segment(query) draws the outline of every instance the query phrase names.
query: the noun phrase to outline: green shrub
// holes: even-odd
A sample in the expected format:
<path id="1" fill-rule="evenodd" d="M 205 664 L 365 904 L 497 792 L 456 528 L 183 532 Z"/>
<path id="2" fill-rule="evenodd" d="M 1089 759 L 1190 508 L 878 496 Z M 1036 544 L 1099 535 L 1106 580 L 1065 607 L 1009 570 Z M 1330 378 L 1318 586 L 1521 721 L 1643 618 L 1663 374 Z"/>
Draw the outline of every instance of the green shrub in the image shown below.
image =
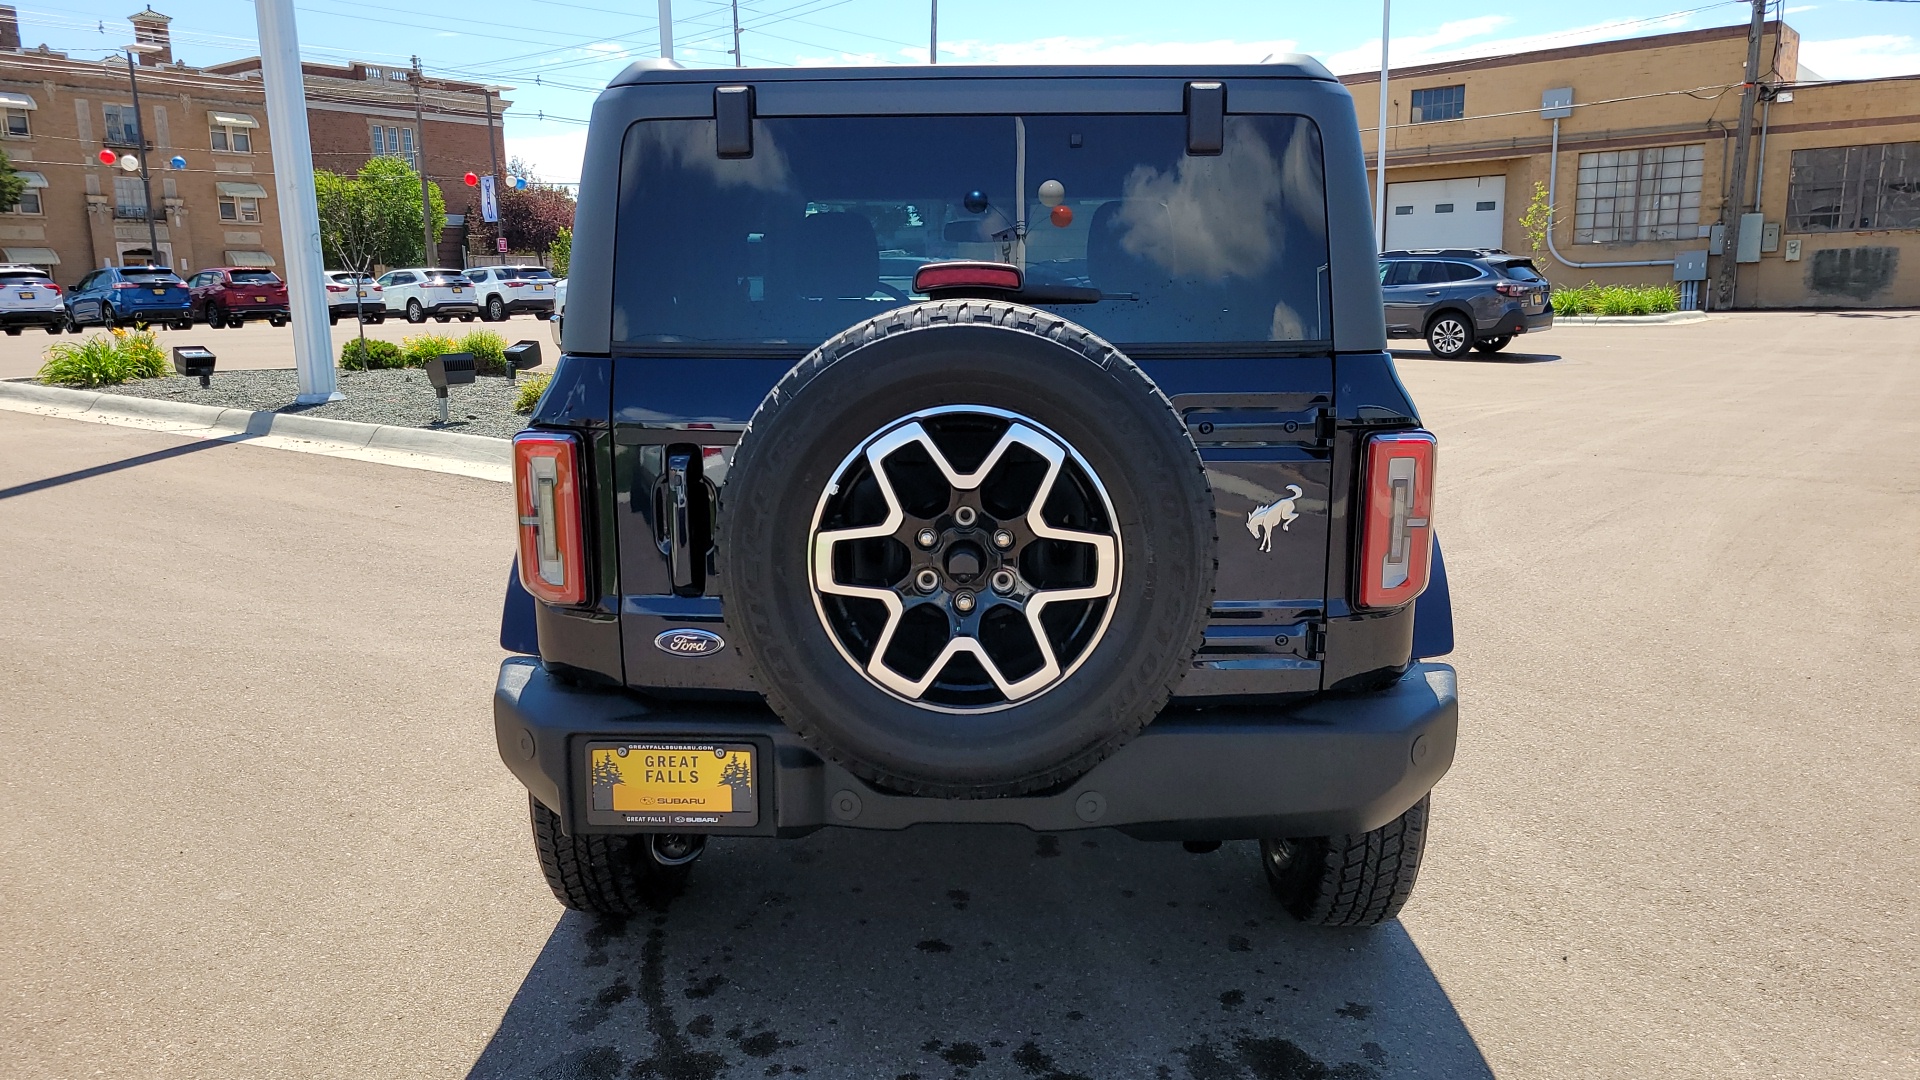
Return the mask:
<path id="1" fill-rule="evenodd" d="M 403 339 L 401 349 L 406 367 L 421 368 L 432 358 L 448 353 L 461 351 L 453 337 L 433 334 L 426 334 Z"/>
<path id="2" fill-rule="evenodd" d="M 474 330 L 460 339 L 457 351 L 469 352 L 474 358 L 476 374 L 490 376 L 506 376 L 507 370 L 504 353 L 507 344 L 502 336 L 490 330 Z"/>
<path id="3" fill-rule="evenodd" d="M 89 388 L 119 384 L 132 379 L 156 378 L 168 373 L 167 362 L 151 333 L 116 330 L 107 335 L 91 337 L 81 342 L 59 342 L 48 347 L 46 360 L 36 376 L 44 384 Z"/>
<path id="4" fill-rule="evenodd" d="M 1580 287 L 1555 287 L 1552 297 L 1553 310 L 1559 315 L 1640 316 L 1678 311 L 1679 290 L 1673 285 L 1617 285 L 1601 286 L 1590 282 Z"/>
<path id="5" fill-rule="evenodd" d="M 406 367 L 406 362 L 400 346 L 384 340 L 355 338 L 348 341 L 343 345 L 340 362 L 341 369 L 360 370 Z"/>
<path id="6" fill-rule="evenodd" d="M 541 373 L 527 376 L 519 381 L 514 409 L 518 414 L 530 414 L 537 406 L 551 379 L 550 374 Z"/>

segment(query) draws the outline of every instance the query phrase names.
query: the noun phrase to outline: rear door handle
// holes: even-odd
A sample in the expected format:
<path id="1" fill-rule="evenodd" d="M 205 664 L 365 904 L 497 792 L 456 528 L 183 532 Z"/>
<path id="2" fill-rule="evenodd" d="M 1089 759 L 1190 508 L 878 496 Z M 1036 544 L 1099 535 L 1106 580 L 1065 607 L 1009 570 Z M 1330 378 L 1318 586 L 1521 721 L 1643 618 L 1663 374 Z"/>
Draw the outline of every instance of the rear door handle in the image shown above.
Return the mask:
<path id="1" fill-rule="evenodd" d="M 1440 290 L 1428 290 L 1425 295 L 1431 297 L 1435 297 L 1441 294 Z"/>
<path id="2" fill-rule="evenodd" d="M 692 587 L 694 583 L 693 560 L 690 544 L 692 526 L 690 506 L 689 475 L 692 455 L 685 453 L 669 454 L 667 462 L 667 504 L 665 508 L 669 546 L 670 572 L 673 586 L 677 590 Z"/>

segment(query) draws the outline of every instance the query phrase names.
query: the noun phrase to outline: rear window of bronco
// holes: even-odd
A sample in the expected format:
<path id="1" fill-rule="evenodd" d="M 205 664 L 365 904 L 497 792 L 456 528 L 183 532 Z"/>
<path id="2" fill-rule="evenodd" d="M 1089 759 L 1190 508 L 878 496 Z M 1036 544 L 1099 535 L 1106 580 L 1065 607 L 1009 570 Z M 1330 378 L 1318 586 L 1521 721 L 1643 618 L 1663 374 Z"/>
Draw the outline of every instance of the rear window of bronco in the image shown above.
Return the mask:
<path id="1" fill-rule="evenodd" d="M 1234 115 L 1227 119 L 1223 153 L 1189 157 L 1182 115 L 785 117 L 755 120 L 751 158 L 720 159 L 712 120 L 650 120 L 631 125 L 623 146 L 612 334 L 616 348 L 810 348 L 855 323 L 912 299 L 913 272 L 925 262 L 961 259 L 1016 263 L 1030 284 L 1090 287 L 1102 291 L 1098 303 L 1061 306 L 1059 312 L 1121 346 L 1275 342 L 1294 350 L 1330 338 L 1324 176 L 1320 138 L 1310 119 L 1287 115 Z"/>

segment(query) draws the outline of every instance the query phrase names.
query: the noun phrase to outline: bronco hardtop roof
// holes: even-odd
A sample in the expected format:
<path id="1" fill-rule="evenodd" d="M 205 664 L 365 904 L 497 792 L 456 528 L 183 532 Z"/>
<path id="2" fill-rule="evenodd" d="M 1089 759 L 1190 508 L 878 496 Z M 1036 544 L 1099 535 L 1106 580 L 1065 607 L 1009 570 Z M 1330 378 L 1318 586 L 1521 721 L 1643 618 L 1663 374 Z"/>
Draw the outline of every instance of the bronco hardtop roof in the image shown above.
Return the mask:
<path id="1" fill-rule="evenodd" d="M 954 65 L 923 66 L 782 68 L 685 68 L 670 60 L 651 58 L 632 63 L 608 84 L 609 88 L 650 83 L 698 83 L 719 85 L 784 82 L 886 80 L 934 81 L 971 79 L 1098 78 L 1301 79 L 1337 81 L 1327 68 L 1309 55 L 1281 53 L 1267 63 L 1218 65 Z"/>

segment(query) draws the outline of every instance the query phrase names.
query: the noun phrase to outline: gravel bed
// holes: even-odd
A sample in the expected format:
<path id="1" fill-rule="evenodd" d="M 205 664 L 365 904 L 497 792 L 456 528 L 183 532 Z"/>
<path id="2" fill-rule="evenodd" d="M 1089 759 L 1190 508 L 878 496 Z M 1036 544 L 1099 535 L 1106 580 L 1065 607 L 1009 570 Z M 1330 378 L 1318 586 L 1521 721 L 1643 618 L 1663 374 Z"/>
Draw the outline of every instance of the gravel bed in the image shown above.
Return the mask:
<path id="1" fill-rule="evenodd" d="M 439 425 L 435 394 L 424 372 L 415 368 L 338 372 L 338 387 L 344 399 L 319 405 L 296 405 L 297 379 L 294 370 L 238 370 L 213 374 L 209 388 L 200 388 L 198 378 L 171 376 L 100 388 L 103 392 L 232 408 L 290 413 L 375 424 L 428 428 L 508 439 L 525 427 L 528 418 L 512 411 L 518 385 L 504 378 L 480 376 L 472 384 L 450 388 L 449 424 Z"/>

